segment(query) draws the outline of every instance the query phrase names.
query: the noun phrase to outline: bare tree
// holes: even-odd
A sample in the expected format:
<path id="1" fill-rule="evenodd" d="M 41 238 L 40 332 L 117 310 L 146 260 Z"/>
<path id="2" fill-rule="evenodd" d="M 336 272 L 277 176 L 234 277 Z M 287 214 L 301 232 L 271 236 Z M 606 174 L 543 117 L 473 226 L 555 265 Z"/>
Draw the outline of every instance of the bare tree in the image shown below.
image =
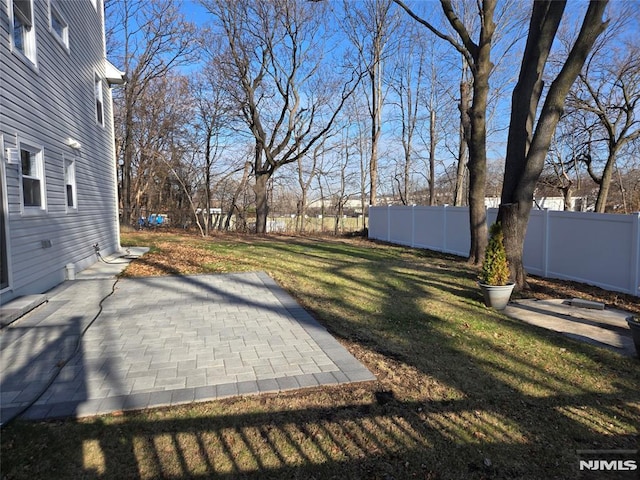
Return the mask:
<path id="1" fill-rule="evenodd" d="M 260 2 L 249 0 L 203 0 L 202 4 L 215 16 L 219 32 L 225 39 L 225 48 L 219 53 L 227 81 L 226 86 L 230 91 L 255 144 L 253 165 L 254 189 L 256 200 L 256 233 L 266 233 L 266 223 L 269 210 L 267 185 L 275 171 L 305 155 L 327 134 L 349 95 L 353 92 L 359 80 L 351 71 L 345 81 L 336 75 L 337 66 L 328 67 L 321 55 L 330 37 L 328 11 L 322 3 L 298 2 L 291 0 L 267 0 Z"/>
<path id="2" fill-rule="evenodd" d="M 324 227 L 325 205 L 325 199 L 330 198 L 330 210 L 335 214 L 333 230 L 334 234 L 338 235 L 343 225 L 343 219 L 346 203 L 357 189 L 352 180 L 357 176 L 357 170 L 351 169 L 353 140 L 350 136 L 349 125 L 341 130 L 341 140 L 328 147 L 326 151 L 327 155 L 323 155 L 318 166 L 318 184 L 321 194 L 321 213 Z"/>
<path id="3" fill-rule="evenodd" d="M 384 87 L 384 64 L 393 49 L 390 44 L 393 32 L 397 35 L 398 21 L 391 8 L 393 4 L 392 0 L 365 0 L 361 2 L 344 1 L 345 31 L 358 53 L 357 61 L 365 68 L 368 81 L 368 93 L 367 98 L 371 123 L 370 132 L 369 179 L 370 183 L 369 194 L 369 205 L 377 205 L 377 199 L 379 146 L 382 129 L 382 115 L 385 94 Z"/>
<path id="4" fill-rule="evenodd" d="M 426 63 L 427 47 L 413 25 L 408 25 L 407 30 L 406 44 L 401 46 L 392 60 L 393 71 L 390 77 L 390 86 L 393 91 L 395 103 L 400 114 L 401 142 L 404 156 L 401 165 L 401 173 L 395 176 L 397 182 L 402 203 L 406 205 L 410 203 L 413 163 L 415 162 L 414 153 L 416 148 L 414 144 L 420 111 L 421 100 L 423 96 L 423 82 L 424 78 L 423 71 Z"/>
<path id="5" fill-rule="evenodd" d="M 367 220 L 369 200 L 367 197 L 367 188 L 370 187 L 369 176 L 370 170 L 369 166 L 371 137 L 367 133 L 367 120 L 368 114 L 362 98 L 358 95 L 353 95 L 349 100 L 348 104 L 342 115 L 345 126 L 342 130 L 344 142 L 342 146 L 343 150 L 342 155 L 357 159 L 357 194 L 360 199 L 360 209 L 363 219 L 363 230 L 367 228 Z"/>
<path id="6" fill-rule="evenodd" d="M 566 1 L 539 0 L 534 3 L 525 50 L 523 55 L 519 79 L 513 91 L 511 118 L 508 140 L 502 199 L 498 219 L 502 222 L 505 235 L 504 240 L 513 279 L 520 290 L 526 286 L 526 275 L 522 262 L 522 253 L 528 220 L 533 201 L 533 194 L 538 180 L 558 122 L 563 111 L 566 98 L 598 36 L 603 32 L 607 24 L 602 19 L 607 2 L 592 0 L 589 4 L 578 35 L 561 69 L 549 87 L 542 108 L 538 114 L 538 106 L 543 90 L 543 72 L 559 25 L 564 13 Z"/>
<path id="7" fill-rule="evenodd" d="M 221 196 L 220 203 L 223 208 L 226 206 L 226 215 L 223 222 L 220 218 L 219 230 L 230 230 L 232 218 L 236 215 L 236 230 L 243 231 L 247 231 L 248 217 L 248 208 L 247 193 L 252 167 L 252 162 L 248 160 L 243 164 L 241 180 L 235 180 L 229 176 L 225 176 L 222 180 L 218 182 L 218 189 Z M 231 194 L 225 203 L 224 199 L 224 191 L 226 186 L 230 186 Z"/>
<path id="8" fill-rule="evenodd" d="M 230 135 L 229 126 L 232 116 L 232 107 L 231 102 L 225 90 L 220 85 L 216 61 L 212 59 L 201 73 L 192 80 L 192 87 L 195 103 L 195 132 L 197 136 L 198 151 L 203 155 L 202 161 L 204 196 L 204 233 L 208 236 L 212 226 L 211 223 L 213 168 L 225 150 L 225 145 Z M 235 172 L 243 169 L 232 164 L 226 166 L 218 165 L 218 173 L 222 176 L 227 174 L 226 169 Z"/>
<path id="9" fill-rule="evenodd" d="M 300 189 L 300 197 L 297 202 L 296 215 L 296 230 L 300 233 L 305 232 L 305 221 L 307 210 L 309 190 L 311 186 L 315 176 L 318 172 L 317 167 L 318 163 L 318 159 L 324 148 L 324 142 L 316 145 L 308 159 L 309 163 L 304 162 L 305 158 L 301 157 L 297 158 L 297 178 Z"/>
<path id="10" fill-rule="evenodd" d="M 471 102 L 471 83 L 468 72 L 469 70 L 464 57 L 462 57 L 462 66 L 459 87 L 459 94 L 460 92 L 458 107 L 460 115 L 459 142 L 455 188 L 453 206 L 462 206 L 466 204 L 466 198 L 465 193 L 467 184 L 466 180 L 468 169 L 468 151 L 467 147 L 470 141 L 471 135 L 471 123 L 469 114 Z"/>
<path id="11" fill-rule="evenodd" d="M 571 210 L 575 209 L 574 194 L 582 190 L 583 179 L 581 175 L 581 164 L 580 160 L 582 148 L 582 140 L 581 129 L 576 127 L 573 123 L 561 119 L 557 127 L 555 136 L 551 144 L 539 182 L 542 187 L 549 187 L 554 190 L 560 190 L 564 200 L 564 210 Z"/>
<path id="12" fill-rule="evenodd" d="M 192 60 L 196 45 L 194 39 L 194 26 L 186 21 L 180 12 L 181 4 L 173 0 L 107 0 L 106 7 L 108 14 L 106 18 L 110 45 L 116 48 L 110 52 L 115 62 L 124 69 L 127 75 L 127 84 L 114 95 L 116 114 L 116 135 L 121 157 L 121 183 L 120 200 L 122 208 L 122 224 L 129 224 L 135 209 L 131 202 L 142 193 L 136 190 L 133 181 L 135 156 L 140 147 L 135 145 L 135 130 L 139 121 L 137 109 L 151 83 L 166 76 L 173 68 Z M 112 40 L 116 35 L 120 42 Z"/>
<path id="13" fill-rule="evenodd" d="M 339 187 L 334 194 L 334 205 L 336 212 L 334 227 L 334 235 L 339 235 L 342 226 L 342 220 L 344 217 L 344 208 L 351 195 L 347 191 L 349 178 L 348 169 L 350 161 L 350 157 L 348 155 L 344 157 L 344 161 L 339 164 Z"/>
<path id="14" fill-rule="evenodd" d="M 190 95 L 187 78 L 179 75 L 168 74 L 148 82 L 146 88 L 138 97 L 138 101 L 131 112 L 133 121 L 130 133 L 130 163 L 131 171 L 130 184 L 132 195 L 130 202 L 131 212 L 139 216 L 171 208 L 170 197 L 172 177 L 171 168 L 180 169 L 179 165 L 183 158 L 183 152 L 190 149 L 190 137 L 187 126 L 191 112 Z"/>
<path id="15" fill-rule="evenodd" d="M 573 209 L 573 194 L 575 181 L 572 175 L 577 160 L 575 157 L 567 159 L 564 158 L 563 153 L 561 149 L 554 149 L 552 144 L 546 160 L 545 169 L 541 175 L 540 180 L 540 184 L 548 186 L 558 190 L 562 193 L 563 199 L 564 210 L 568 211 Z"/>
<path id="16" fill-rule="evenodd" d="M 640 49 L 636 43 L 624 43 L 602 42 L 587 62 L 585 69 L 581 72 L 568 100 L 568 107 L 579 114 L 584 115 L 588 130 L 588 138 L 584 146 L 581 158 L 585 165 L 590 176 L 599 187 L 595 208 L 595 212 L 604 212 L 615 169 L 616 160 L 621 151 L 628 143 L 640 138 Z M 601 156 L 604 161 L 601 172 L 597 171 L 596 164 Z"/>
<path id="17" fill-rule="evenodd" d="M 436 168 L 437 160 L 437 147 L 440 140 L 440 124 L 444 118 L 442 100 L 449 91 L 445 84 L 446 76 L 438 65 L 436 59 L 436 52 L 432 44 L 429 62 L 429 87 L 424 92 L 424 97 L 423 101 L 425 105 L 428 127 L 428 142 L 423 140 L 428 147 L 428 157 L 427 161 L 428 165 L 428 203 L 431 207 L 437 204 L 437 196 L 436 192 L 437 186 Z M 422 132 L 419 136 L 423 137 Z"/>
<path id="18" fill-rule="evenodd" d="M 630 149 L 629 154 L 623 157 L 616 163 L 617 183 L 620 201 L 623 213 L 640 212 L 640 163 L 638 159 L 640 159 L 640 142 L 636 141 Z"/>
<path id="19" fill-rule="evenodd" d="M 437 28 L 429 21 L 419 16 L 401 0 L 393 0 L 399 5 L 413 18 L 438 37 L 452 45 L 465 59 L 470 68 L 473 78 L 472 96 L 470 112 L 469 159 L 469 202 L 471 242 L 469 261 L 478 265 L 482 260 L 487 242 L 486 212 L 484 203 L 486 179 L 486 168 L 487 106 L 489 95 L 489 77 L 493 66 L 491 60 L 491 47 L 496 27 L 494 16 L 496 8 L 496 0 L 486 0 L 477 3 L 480 26 L 477 40 L 473 40 L 471 33 L 461 20 L 450 0 L 441 0 L 440 4 L 446 19 L 455 32 L 457 38 Z"/>

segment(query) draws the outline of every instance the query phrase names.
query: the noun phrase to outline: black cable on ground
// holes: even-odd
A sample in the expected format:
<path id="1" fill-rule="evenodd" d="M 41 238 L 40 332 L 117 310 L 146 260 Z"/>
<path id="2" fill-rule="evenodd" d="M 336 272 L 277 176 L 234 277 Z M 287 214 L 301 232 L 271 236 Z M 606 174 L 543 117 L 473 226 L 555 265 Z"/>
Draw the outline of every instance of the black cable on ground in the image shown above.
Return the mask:
<path id="1" fill-rule="evenodd" d="M 107 260 L 103 258 L 100 252 L 100 249 L 97 243 L 93 245 L 95 252 L 99 260 L 107 264 L 126 264 L 130 263 L 130 261 L 120 262 L 112 262 Z M 123 257 L 118 257 L 121 258 Z"/>
<path id="2" fill-rule="evenodd" d="M 7 420 L 0 424 L 0 429 L 5 427 L 18 417 L 23 414 L 39 400 L 54 382 L 64 367 L 78 352 L 80 348 L 82 339 L 88 330 L 95 322 L 101 314 L 103 310 L 103 303 L 111 296 L 115 293 L 116 287 L 119 280 L 119 276 L 113 284 L 110 292 L 99 301 L 99 310 L 89 323 L 87 324 L 78 337 L 73 351 L 67 359 L 56 363 L 57 369 L 34 399 L 14 414 Z"/>
<path id="3" fill-rule="evenodd" d="M 103 258 L 101 254 L 98 252 L 96 252 L 96 254 L 100 260 L 104 263 L 109 264 L 127 264 L 131 262 L 129 261 L 119 262 L 115 262 L 109 261 Z"/>

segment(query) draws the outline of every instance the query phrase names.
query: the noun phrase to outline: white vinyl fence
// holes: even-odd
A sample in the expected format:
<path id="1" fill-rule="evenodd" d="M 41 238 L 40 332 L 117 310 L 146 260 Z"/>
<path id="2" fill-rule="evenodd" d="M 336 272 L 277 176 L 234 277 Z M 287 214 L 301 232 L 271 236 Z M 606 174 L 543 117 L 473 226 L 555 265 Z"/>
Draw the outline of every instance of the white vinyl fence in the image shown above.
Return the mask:
<path id="1" fill-rule="evenodd" d="M 604 214 L 542 210 L 532 210 L 524 245 L 523 261 L 527 272 L 544 277 L 572 280 L 634 295 L 640 296 L 640 213 L 628 215 Z M 390 206 L 386 207 L 369 207 L 369 238 L 419 248 L 423 248 L 467 257 L 470 247 L 469 212 L 467 207 Z M 487 221 L 493 224 L 497 215 L 497 209 L 488 209 Z"/>

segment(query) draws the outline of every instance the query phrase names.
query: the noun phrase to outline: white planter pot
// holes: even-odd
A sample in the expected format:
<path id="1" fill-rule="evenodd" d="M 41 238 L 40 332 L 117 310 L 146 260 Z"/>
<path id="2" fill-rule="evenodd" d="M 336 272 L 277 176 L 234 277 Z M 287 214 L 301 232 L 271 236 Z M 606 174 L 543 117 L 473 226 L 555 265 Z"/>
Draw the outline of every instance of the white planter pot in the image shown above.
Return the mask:
<path id="1" fill-rule="evenodd" d="M 626 320 L 631 331 L 632 337 L 636 351 L 637 356 L 640 358 L 640 322 L 636 321 L 633 316 L 628 316 Z"/>
<path id="2" fill-rule="evenodd" d="M 479 284 L 484 296 L 484 302 L 487 307 L 491 307 L 497 310 L 502 310 L 506 308 L 515 285 L 516 284 L 512 283 L 505 285 L 496 286 L 479 283 Z"/>

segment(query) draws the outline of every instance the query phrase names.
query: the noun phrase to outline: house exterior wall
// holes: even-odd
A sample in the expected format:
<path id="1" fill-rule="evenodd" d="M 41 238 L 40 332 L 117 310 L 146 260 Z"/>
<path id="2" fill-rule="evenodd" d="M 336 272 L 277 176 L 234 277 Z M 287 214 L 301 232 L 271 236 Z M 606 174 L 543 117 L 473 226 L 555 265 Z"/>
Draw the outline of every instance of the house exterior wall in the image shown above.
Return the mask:
<path id="1" fill-rule="evenodd" d="M 102 2 L 98 0 L 63 1 L 59 0 L 31 0 L 35 46 L 30 60 L 16 48 L 13 32 L 13 0 L 0 0 L 0 146 L 2 150 L 2 203 L 5 217 L 8 285 L 0 290 L 0 304 L 18 296 L 44 292 L 65 280 L 65 266 L 72 262 L 78 272 L 97 261 L 93 245 L 98 243 L 104 255 L 119 250 L 118 208 L 111 91 L 105 78 L 106 66 Z M 21 148 L 36 149 L 42 159 L 41 173 L 44 190 L 42 208 L 25 206 L 24 162 L 10 153 L 19 154 Z M 103 126 L 97 121 L 95 80 L 100 78 L 103 110 Z M 52 26 L 51 15 L 66 24 L 68 48 Z"/>

